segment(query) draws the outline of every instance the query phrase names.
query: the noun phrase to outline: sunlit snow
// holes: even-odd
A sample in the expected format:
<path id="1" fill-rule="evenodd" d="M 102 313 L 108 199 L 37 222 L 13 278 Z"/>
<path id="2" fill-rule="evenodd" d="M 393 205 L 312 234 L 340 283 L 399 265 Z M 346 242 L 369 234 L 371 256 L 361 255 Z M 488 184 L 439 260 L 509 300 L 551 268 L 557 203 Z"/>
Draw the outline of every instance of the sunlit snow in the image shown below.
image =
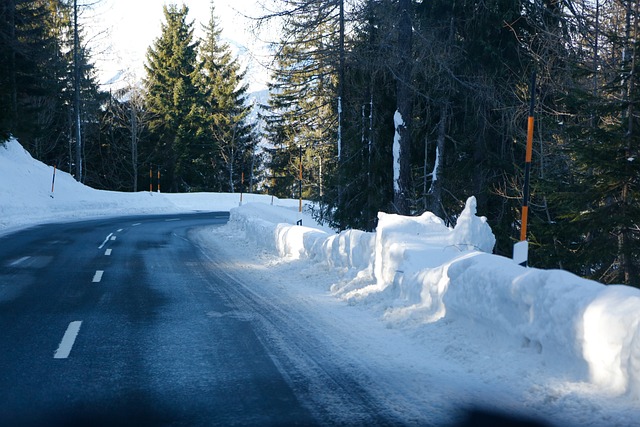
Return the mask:
<path id="1" fill-rule="evenodd" d="M 327 295 L 338 304 L 325 307 L 327 317 L 334 316 L 337 329 L 363 331 L 358 342 L 344 348 L 373 366 L 393 366 L 394 374 L 381 372 L 381 379 L 403 378 L 388 385 L 410 396 L 423 396 L 416 406 L 432 413 L 434 423 L 446 421 L 448 408 L 471 399 L 459 390 L 469 390 L 476 402 L 519 413 L 527 413 L 561 425 L 640 425 L 640 290 L 625 286 L 605 286 L 560 270 L 543 270 L 518 266 L 513 260 L 490 254 L 496 241 L 486 219 L 477 215 L 475 198 L 468 199 L 453 228 L 429 212 L 415 218 L 381 213 L 376 231 L 369 233 L 351 229 L 338 233 L 318 225 L 305 213 L 302 226 L 297 226 L 297 201 L 245 194 L 239 207 L 239 194 L 198 193 L 194 194 L 122 193 L 94 190 L 77 183 L 70 175 L 57 171 L 53 194 L 51 190 L 53 168 L 32 159 L 14 139 L 0 148 L 0 235 L 38 223 L 104 216 L 230 210 L 230 221 L 225 227 L 203 231 L 207 237 L 234 236 L 228 244 L 271 266 L 261 271 L 266 283 L 279 283 L 293 295 Z M 404 344 L 388 348 L 389 336 Z M 286 280 L 278 280 L 284 270 L 289 275 Z M 488 387 L 493 394 L 482 394 Z M 386 358 L 393 351 L 393 361 Z M 292 296 L 288 303 L 299 301 Z"/>
<path id="2" fill-rule="evenodd" d="M 401 137 L 399 129 L 405 125 L 404 121 L 400 112 L 396 110 L 394 117 L 394 130 L 395 128 L 392 153 L 393 151 L 393 178 L 394 190 L 396 193 L 400 191 L 400 173 L 401 143 Z"/>

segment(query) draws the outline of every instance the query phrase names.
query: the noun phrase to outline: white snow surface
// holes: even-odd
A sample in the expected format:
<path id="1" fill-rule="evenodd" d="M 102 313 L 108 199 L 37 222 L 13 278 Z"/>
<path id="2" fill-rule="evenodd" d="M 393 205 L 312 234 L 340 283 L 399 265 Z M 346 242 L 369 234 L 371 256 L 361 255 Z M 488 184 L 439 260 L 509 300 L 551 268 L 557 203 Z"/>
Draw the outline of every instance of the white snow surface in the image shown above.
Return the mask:
<path id="1" fill-rule="evenodd" d="M 54 168 L 34 160 L 18 141 L 11 139 L 3 145 L 0 142 L 0 234 L 5 234 L 15 229 L 39 223 L 66 221 L 98 217 L 107 215 L 154 214 L 175 213 L 197 211 L 226 211 L 240 204 L 240 194 L 219 194 L 205 193 L 171 194 L 145 191 L 134 193 L 99 191 L 79 183 L 68 173 L 57 170 L 54 177 Z M 271 205 L 273 199 L 269 196 L 250 194 L 242 194 L 243 204 L 258 200 Z M 297 206 L 299 202 L 294 200 L 284 201 L 274 198 L 273 202 L 283 206 Z"/>
<path id="2" fill-rule="evenodd" d="M 439 147 L 436 146 L 436 149 L 434 163 L 433 169 L 430 175 L 432 179 L 432 182 L 430 188 L 429 193 L 432 193 L 436 182 L 438 179 L 438 171 L 439 167 L 440 157 Z"/>
<path id="3" fill-rule="evenodd" d="M 373 234 L 351 229 L 338 234 L 315 223 L 309 215 L 303 214 L 303 226 L 294 225 L 299 218 L 296 200 L 280 200 L 263 195 L 243 194 L 243 204 L 239 206 L 239 194 L 196 193 L 192 194 L 124 193 L 94 190 L 76 182 L 70 175 L 57 170 L 53 194 L 51 190 L 53 168 L 36 161 L 14 139 L 0 146 L 0 235 L 36 224 L 105 216 L 230 210 L 230 221 L 226 226 L 202 230 L 202 237 L 213 239 L 232 236 L 226 246 L 266 266 L 259 273 L 266 283 L 279 283 L 290 304 L 315 299 L 324 301 L 323 305 L 300 304 L 310 310 L 320 310 L 340 330 L 355 337 L 344 345 L 355 357 L 385 371 L 380 380 L 430 408 L 430 422 L 443 424 L 451 410 L 472 402 L 508 411 L 529 413 L 559 425 L 625 426 L 640 425 L 640 290 L 625 286 L 605 286 L 560 270 L 544 270 L 519 266 L 513 260 L 490 254 L 496 241 L 485 218 L 477 216 L 475 198 L 470 198 L 453 229 L 431 213 L 410 217 L 380 213 L 378 227 Z"/>
<path id="4" fill-rule="evenodd" d="M 394 191 L 399 193 L 400 189 L 399 181 L 400 177 L 400 172 L 401 142 L 401 138 L 399 128 L 405 126 L 403 118 L 400 112 L 396 110 L 394 114 L 394 127 L 395 131 L 392 149 L 393 155 L 393 177 Z"/>

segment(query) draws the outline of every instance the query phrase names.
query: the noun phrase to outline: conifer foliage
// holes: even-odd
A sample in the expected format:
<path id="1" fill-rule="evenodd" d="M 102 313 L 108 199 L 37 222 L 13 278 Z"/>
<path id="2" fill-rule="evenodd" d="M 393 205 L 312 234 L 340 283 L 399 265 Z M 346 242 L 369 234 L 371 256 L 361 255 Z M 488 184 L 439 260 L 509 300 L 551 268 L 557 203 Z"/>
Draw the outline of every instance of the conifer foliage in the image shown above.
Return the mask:
<path id="1" fill-rule="evenodd" d="M 577 61 L 572 64 L 575 79 L 569 90 L 562 120 L 564 130 L 558 137 L 565 147 L 564 160 L 567 167 L 560 183 L 550 189 L 550 202 L 558 217 L 551 236 L 542 234 L 543 246 L 562 266 L 605 283 L 624 283 L 640 287 L 640 135 L 639 131 L 640 121 L 637 106 L 640 99 L 639 58 L 639 40 L 640 19 L 638 2 L 629 1 L 608 3 L 600 0 L 586 9 L 577 9 L 571 17 L 574 22 L 580 23 L 583 33 L 575 36 L 592 42 L 581 51 L 575 46 Z"/>
<path id="2" fill-rule="evenodd" d="M 200 110 L 201 120 L 198 139 L 202 149 L 198 160 L 200 176 L 204 179 L 200 187 L 222 191 L 240 191 L 243 184 L 243 173 L 246 177 L 248 182 L 252 182 L 257 165 L 256 160 L 258 153 L 256 152 L 257 138 L 249 121 L 250 107 L 246 98 L 247 86 L 243 81 L 245 74 L 241 70 L 237 59 L 233 58 L 229 45 L 221 41 L 221 31 L 215 13 L 213 2 L 210 10 L 211 14 L 208 24 L 203 25 L 204 35 L 199 47 L 200 72 L 198 78 L 198 86 L 201 92 Z"/>
<path id="3" fill-rule="evenodd" d="M 267 149 L 269 172 L 268 188 L 280 197 L 298 197 L 299 187 L 301 183 L 303 198 L 319 198 L 325 188 L 331 188 L 330 178 L 336 166 L 337 110 L 336 98 L 338 59 L 339 53 L 337 44 L 339 7 L 338 2 L 331 0 L 314 1 L 308 0 L 287 0 L 282 3 L 284 9 L 280 16 L 282 20 L 283 38 L 277 47 L 274 76 L 270 89 L 269 105 L 264 109 L 263 116 L 266 122 L 266 134 L 269 145 Z M 299 173 L 302 161 L 303 179 L 299 184 Z"/>
<path id="4" fill-rule="evenodd" d="M 36 158 L 70 171 L 74 170 L 75 154 L 73 149 L 74 133 L 72 90 L 74 78 L 72 70 L 73 59 L 71 54 L 74 38 L 72 23 L 72 3 L 60 0 L 1 0 L 0 5 L 0 135 L 4 138 L 11 134 L 19 138 L 21 142 Z M 96 129 L 89 124 L 96 122 L 100 98 L 90 57 L 90 50 L 84 40 L 84 34 L 81 24 L 78 33 L 78 57 L 80 73 L 80 99 L 84 109 L 81 120 L 86 126 L 88 145 L 86 152 L 89 156 L 97 140 Z"/>
<path id="5" fill-rule="evenodd" d="M 165 20 L 162 25 L 162 34 L 148 50 L 146 67 L 147 76 L 145 83 L 147 91 L 146 102 L 151 118 L 149 125 L 153 143 L 148 149 L 152 150 L 152 160 L 164 173 L 164 188 L 169 191 L 188 191 L 192 184 L 191 170 L 189 166 L 196 148 L 194 144 L 194 132 L 198 127 L 197 106 L 199 94 L 196 87 L 199 70 L 197 60 L 197 43 L 194 39 L 193 23 L 187 22 L 188 8 L 184 5 L 179 9 L 174 5 L 168 5 L 163 8 Z"/>
<path id="6" fill-rule="evenodd" d="M 229 47 L 220 41 L 220 31 L 217 25 L 213 5 L 203 41 L 194 39 L 194 22 L 188 22 L 188 7 L 164 6 L 165 21 L 162 26 L 162 34 L 148 51 L 146 69 L 146 107 L 150 115 L 149 130 L 151 135 L 146 149 L 152 167 L 162 171 L 164 188 L 169 191 L 236 191 L 246 170 L 248 179 L 252 169 L 255 141 L 251 126 L 247 123 L 246 87 L 242 82 L 243 75 L 237 62 L 232 58 Z"/>
<path id="7" fill-rule="evenodd" d="M 480 214 L 487 216 L 497 237 L 496 252 L 509 256 L 519 233 L 530 77 L 537 73 L 536 126 L 529 227 L 532 265 L 564 268 L 604 282 L 640 285 L 640 227 L 638 113 L 638 57 L 640 21 L 638 1 L 581 0 L 532 2 L 520 0 L 406 1 L 363 0 L 349 3 L 344 25 L 347 30 L 344 45 L 337 42 L 335 17 L 340 0 L 323 2 L 324 14 L 317 15 L 312 1 L 286 0 L 282 11 L 269 15 L 286 21 L 277 61 L 267 116 L 267 139 L 272 145 L 270 166 L 274 184 L 284 196 L 295 193 L 296 146 L 303 146 L 306 160 L 318 155 L 318 147 L 325 148 L 324 192 L 304 194 L 319 201 L 318 217 L 338 228 L 374 229 L 377 210 L 417 214 L 429 209 L 452 224 L 466 197 L 476 195 Z M 323 16 L 334 28 L 320 37 L 316 16 Z M 314 144 L 305 143 L 309 129 L 324 131 Z M 326 115 L 319 115 L 318 100 L 329 106 L 340 103 L 342 109 L 329 108 Z M 310 47 L 323 45 L 324 56 L 307 55 Z M 312 91 L 329 75 L 322 98 Z M 303 182 L 313 180 L 313 165 L 308 164 Z M 310 116 L 333 118 L 311 126 Z"/>

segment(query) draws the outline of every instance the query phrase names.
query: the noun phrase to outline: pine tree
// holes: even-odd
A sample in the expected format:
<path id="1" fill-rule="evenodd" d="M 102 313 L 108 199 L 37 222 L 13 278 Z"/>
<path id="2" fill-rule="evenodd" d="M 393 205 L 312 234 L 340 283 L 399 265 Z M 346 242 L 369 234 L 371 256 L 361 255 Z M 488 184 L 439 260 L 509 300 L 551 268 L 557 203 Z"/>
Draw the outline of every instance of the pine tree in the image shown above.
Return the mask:
<path id="1" fill-rule="evenodd" d="M 347 38 L 348 49 L 345 60 L 342 145 L 344 155 L 338 168 L 327 182 L 324 198 L 324 218 L 337 229 L 354 228 L 373 230 L 376 224 L 378 210 L 393 211 L 393 171 L 392 164 L 393 118 L 395 110 L 396 84 L 394 74 L 386 60 L 392 42 L 391 38 L 393 23 L 391 18 L 396 12 L 393 4 L 369 0 L 362 9 L 353 12 L 351 19 L 360 23 Z"/>
<path id="2" fill-rule="evenodd" d="M 411 147 L 413 193 L 409 194 L 413 212 L 431 210 L 449 222 L 455 222 L 455 215 L 461 208 L 461 201 L 472 195 L 476 196 L 480 213 L 488 217 L 498 237 L 497 250 L 503 254 L 510 254 L 518 210 L 516 177 L 519 171 L 515 168 L 525 157 L 516 141 L 525 141 L 523 128 L 528 97 L 520 89 L 527 86 L 531 60 L 523 46 L 529 46 L 532 32 L 524 15 L 525 10 L 521 1 L 508 0 L 472 1 L 461 2 L 433 1 L 417 5 L 415 11 L 415 67 L 413 85 L 415 95 L 413 143 Z"/>
<path id="3" fill-rule="evenodd" d="M 51 0 L 40 0 L 36 1 L 3 1 L 3 9 L 6 19 L 3 19 L 4 27 L 0 32 L 4 41 L 0 53 L 5 57 L 2 61 L 4 69 L 0 78 L 0 91 L 3 97 L 4 132 L 12 132 L 38 159 L 44 159 L 49 149 L 45 140 L 56 134 L 56 122 L 61 119 L 57 116 L 63 107 L 60 101 L 66 75 L 66 60 L 61 53 L 63 49 L 63 39 L 59 36 L 58 29 L 65 24 L 58 21 L 56 13 L 64 7 L 59 2 Z"/>
<path id="4" fill-rule="evenodd" d="M 74 153 L 70 143 L 74 141 L 71 132 L 74 125 L 70 119 L 72 114 L 71 87 L 73 76 L 71 69 L 72 59 L 69 52 L 73 39 L 71 25 L 71 10 L 68 3 L 60 0 L 39 0 L 33 1 L 13 0 L 2 2 L 3 22 L 0 26 L 0 36 L 7 42 L 0 51 L 6 60 L 3 64 L 5 71 L 0 79 L 0 96 L 3 100 L 3 111 L 0 115 L 4 123 L 0 125 L 5 134 L 9 132 L 16 136 L 35 158 L 68 170 L 72 170 Z M 93 72 L 89 49 L 82 43 L 82 26 L 79 26 L 79 66 L 81 73 L 81 103 L 87 107 L 81 118 L 81 123 L 89 124 L 92 141 L 96 140 L 95 124 L 100 100 L 100 96 Z"/>
<path id="5" fill-rule="evenodd" d="M 272 145 L 267 150 L 269 157 L 268 166 L 272 175 L 268 186 L 276 195 L 284 197 L 297 197 L 300 165 L 300 151 L 302 147 L 303 179 L 303 197 L 319 199 L 322 184 L 336 167 L 338 130 L 337 93 L 339 3 L 334 1 L 287 0 L 284 4 L 286 9 L 278 15 L 283 21 L 283 32 L 276 56 L 269 102 L 262 115 L 266 122 L 266 139 Z"/>
<path id="6" fill-rule="evenodd" d="M 608 17 L 603 23 L 603 37 L 599 40 L 601 45 L 594 55 L 594 60 L 602 57 L 597 66 L 593 66 L 588 55 L 581 56 L 574 69 L 578 86 L 572 91 L 569 101 L 565 136 L 570 152 L 570 171 L 564 187 L 552 200 L 561 207 L 560 216 L 564 226 L 558 238 L 566 258 L 564 266 L 578 273 L 606 283 L 623 283 L 640 288 L 640 225 L 637 220 L 640 216 L 640 165 L 637 160 L 640 149 L 640 135 L 636 130 L 640 123 L 634 108 L 640 98 L 639 89 L 637 52 L 639 47 L 637 36 L 639 17 L 631 2 L 610 5 L 600 11 Z"/>
<path id="7" fill-rule="evenodd" d="M 15 2 L 12 0 L 3 0 L 0 4 L 0 141 L 4 142 L 9 136 L 12 130 L 12 123 L 16 116 L 14 96 L 15 90 Z"/>
<path id="8" fill-rule="evenodd" d="M 147 51 L 146 75 L 145 84 L 147 91 L 147 108 L 151 115 L 149 126 L 154 144 L 146 148 L 152 153 L 153 163 L 163 170 L 163 187 L 171 191 L 190 190 L 192 185 L 189 175 L 194 154 L 195 133 L 198 128 L 197 99 L 199 94 L 197 89 L 198 75 L 197 49 L 198 43 L 193 40 L 193 23 L 187 23 L 188 8 L 184 4 L 180 10 L 174 5 L 163 7 L 165 21 L 162 25 L 162 34 Z"/>
<path id="9" fill-rule="evenodd" d="M 215 14 L 215 9 L 212 2 L 209 23 L 203 26 L 205 34 L 198 49 L 201 66 L 201 72 L 199 76 L 199 88 L 202 93 L 201 102 L 201 128 L 199 132 L 201 150 L 194 166 L 198 167 L 198 174 L 201 178 L 200 189 L 237 192 L 242 184 L 242 175 L 246 174 L 247 182 L 251 179 L 253 158 L 257 143 L 252 126 L 248 122 L 249 107 L 246 96 L 248 86 L 242 82 L 245 75 L 241 70 L 237 59 L 233 58 L 229 45 L 221 41 L 221 32 Z"/>
<path id="10" fill-rule="evenodd" d="M 42 13 L 44 29 L 42 39 L 46 41 L 44 49 L 41 45 L 36 47 L 41 56 L 38 79 L 40 88 L 35 96 L 30 97 L 28 103 L 35 114 L 34 118 L 27 118 L 23 126 L 24 131 L 31 133 L 31 137 L 22 137 L 21 142 L 27 147 L 34 157 L 47 163 L 70 168 L 70 160 L 64 161 L 68 154 L 67 144 L 71 103 L 70 96 L 71 69 L 70 64 L 71 59 L 65 52 L 69 51 L 71 24 L 69 6 L 63 2 L 55 0 L 48 0 L 43 2 L 46 8 L 46 13 Z M 86 70 L 90 67 L 89 58 L 84 58 Z"/>

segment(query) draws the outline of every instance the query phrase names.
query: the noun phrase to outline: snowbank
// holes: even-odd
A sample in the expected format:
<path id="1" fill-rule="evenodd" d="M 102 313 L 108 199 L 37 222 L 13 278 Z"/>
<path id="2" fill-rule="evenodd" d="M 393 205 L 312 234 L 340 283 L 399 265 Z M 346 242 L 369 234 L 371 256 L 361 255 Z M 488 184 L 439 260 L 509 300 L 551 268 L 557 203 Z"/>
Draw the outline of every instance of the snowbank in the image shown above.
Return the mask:
<path id="1" fill-rule="evenodd" d="M 279 222 L 276 208 L 257 205 L 246 205 L 231 210 L 230 226 L 239 228 L 256 244 L 290 259 L 306 259 L 328 265 L 344 273 L 345 281 L 332 287 L 335 294 L 353 303 L 363 303 L 381 312 L 384 319 L 393 327 L 424 325 L 440 322 L 467 322 L 472 330 L 483 328 L 499 334 L 512 346 L 529 348 L 552 361 L 561 360 L 577 381 L 589 382 L 616 395 L 626 394 L 640 400 L 640 290 L 624 286 L 607 286 L 558 270 L 543 270 L 519 266 L 510 259 L 490 254 L 496 241 L 485 218 L 476 216 L 476 199 L 470 198 L 455 227 L 449 229 L 443 221 L 431 213 L 410 217 L 380 213 L 378 227 L 374 234 L 351 230 L 337 234 L 312 226 L 296 226 L 291 214 L 284 210 Z"/>
<path id="2" fill-rule="evenodd" d="M 191 194 L 171 194 L 148 192 L 126 193 L 95 190 L 79 183 L 68 173 L 58 170 L 54 173 L 54 168 L 37 161 L 13 138 L 4 144 L 0 143 L 0 169 L 1 173 L 0 188 L 0 234 L 17 228 L 45 222 L 105 216 L 144 214 L 165 214 L 196 211 L 226 211 L 240 204 L 240 194 L 203 193 Z M 269 204 L 274 203 L 281 206 L 297 206 L 297 201 L 285 201 L 263 195 L 243 194 L 243 202 L 258 201 Z"/>

